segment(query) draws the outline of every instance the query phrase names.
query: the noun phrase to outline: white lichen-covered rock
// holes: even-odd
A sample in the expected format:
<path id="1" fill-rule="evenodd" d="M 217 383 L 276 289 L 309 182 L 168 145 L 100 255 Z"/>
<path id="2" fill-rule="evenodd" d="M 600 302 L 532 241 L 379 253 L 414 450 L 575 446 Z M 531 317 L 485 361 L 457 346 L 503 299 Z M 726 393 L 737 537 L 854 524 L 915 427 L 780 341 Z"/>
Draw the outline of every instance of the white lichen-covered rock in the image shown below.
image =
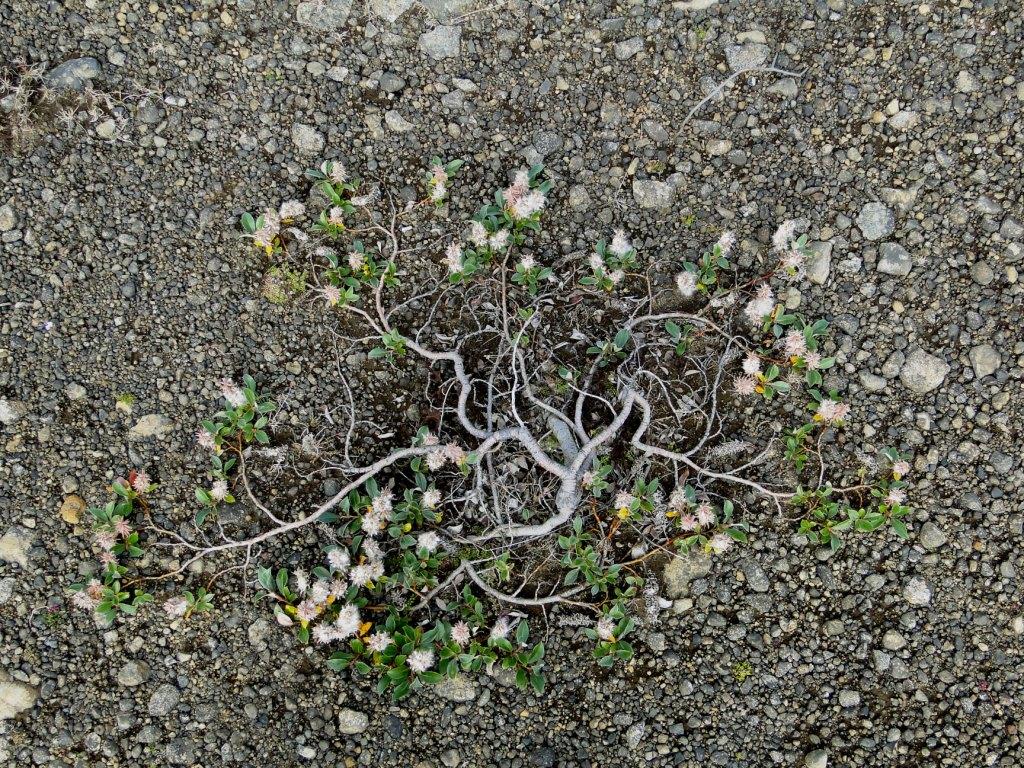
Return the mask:
<path id="1" fill-rule="evenodd" d="M 367 715 L 356 710 L 345 708 L 340 711 L 338 715 L 338 726 L 341 733 L 349 735 L 359 734 L 365 731 L 368 727 L 369 723 L 369 719 Z"/>

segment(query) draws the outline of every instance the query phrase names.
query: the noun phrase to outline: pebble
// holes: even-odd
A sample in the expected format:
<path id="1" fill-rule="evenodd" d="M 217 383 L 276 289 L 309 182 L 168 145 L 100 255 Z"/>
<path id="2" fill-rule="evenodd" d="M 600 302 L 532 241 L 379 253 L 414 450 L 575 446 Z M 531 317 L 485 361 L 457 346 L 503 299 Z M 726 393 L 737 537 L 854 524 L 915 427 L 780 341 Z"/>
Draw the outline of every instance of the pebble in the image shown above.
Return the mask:
<path id="1" fill-rule="evenodd" d="M 44 78 L 50 87 L 57 89 L 68 89 L 78 91 L 83 89 L 87 81 L 91 80 L 99 76 L 102 71 L 99 61 L 92 57 L 82 57 L 66 61 L 50 70 Z"/>
<path id="2" fill-rule="evenodd" d="M 59 510 L 59 515 L 64 522 L 74 525 L 79 523 L 83 514 L 86 512 L 87 506 L 85 500 L 81 497 L 75 494 L 71 494 L 66 497 L 62 503 Z"/>
<path id="3" fill-rule="evenodd" d="M 926 522 L 921 528 L 919 536 L 919 540 L 921 544 L 925 549 L 932 550 L 938 549 L 947 542 L 947 538 L 943 532 L 937 526 L 930 522 Z"/>
<path id="4" fill-rule="evenodd" d="M 642 38 L 638 37 L 634 37 L 624 41 L 618 42 L 614 45 L 614 54 L 616 59 L 620 61 L 625 61 L 632 58 L 644 49 L 644 42 Z"/>
<path id="5" fill-rule="evenodd" d="M 457 675 L 453 678 L 446 678 L 432 688 L 436 694 L 442 698 L 450 701 L 462 703 L 472 701 L 479 695 L 479 685 L 472 679 L 463 675 Z"/>
<path id="6" fill-rule="evenodd" d="M 919 394 L 925 394 L 937 388 L 942 384 L 949 372 L 950 366 L 941 358 L 931 355 L 920 349 L 915 349 L 907 357 L 899 373 L 901 382 L 909 389 Z"/>
<path id="7" fill-rule="evenodd" d="M 971 348 L 969 352 L 969 358 L 976 377 L 980 379 L 995 373 L 999 369 L 1001 361 L 1001 356 L 994 346 L 990 344 L 981 344 Z"/>
<path id="8" fill-rule="evenodd" d="M 730 69 L 735 72 L 762 66 L 768 60 L 769 50 L 768 45 L 757 43 L 749 43 L 744 45 L 729 45 L 725 47 L 725 55 Z"/>
<path id="9" fill-rule="evenodd" d="M 147 710 L 150 715 L 159 717 L 168 715 L 178 704 L 181 695 L 179 689 L 171 683 L 164 683 L 159 686 L 152 695 L 148 703 Z"/>
<path id="10" fill-rule="evenodd" d="M 393 23 L 407 11 L 411 8 L 415 0 L 370 0 L 370 7 L 373 13 L 390 23 Z"/>
<path id="11" fill-rule="evenodd" d="M 323 135 L 312 126 L 301 123 L 296 123 L 292 126 L 291 133 L 292 142 L 301 153 L 308 155 L 316 155 L 322 152 L 325 146 L 325 140 Z"/>
<path id="12" fill-rule="evenodd" d="M 38 699 L 39 695 L 37 689 L 24 683 L 15 681 L 2 681 L 0 685 L 0 721 L 8 720 L 33 707 Z"/>
<path id="13" fill-rule="evenodd" d="M 828 754 L 825 750 L 819 749 L 811 752 L 806 755 L 804 761 L 805 768 L 827 768 L 828 764 Z"/>
<path id="14" fill-rule="evenodd" d="M 0 539 L 0 561 L 17 564 L 24 570 L 28 570 L 29 562 L 29 551 L 32 541 L 31 537 L 24 529 L 10 528 Z"/>
<path id="15" fill-rule="evenodd" d="M 457 27 L 440 25 L 421 34 L 418 41 L 419 48 L 431 58 L 437 60 L 459 57 L 461 45 L 461 29 Z"/>
<path id="16" fill-rule="evenodd" d="M 897 243 L 887 242 L 880 246 L 880 258 L 877 265 L 877 270 L 884 274 L 896 276 L 905 276 L 910 273 L 912 266 L 912 258 L 905 248 Z"/>
<path id="17" fill-rule="evenodd" d="M 924 606 L 929 604 L 931 600 L 932 594 L 931 590 L 926 581 L 922 577 L 916 576 L 908 581 L 903 591 L 904 597 L 911 605 L 918 606 Z"/>
<path id="18" fill-rule="evenodd" d="M 634 180 L 632 186 L 634 199 L 641 208 L 655 210 L 666 211 L 671 208 L 675 197 L 675 187 L 668 183 L 655 180 Z"/>
<path id="19" fill-rule="evenodd" d="M 127 687 L 134 687 L 143 684 L 148 679 L 149 673 L 149 668 L 145 663 L 134 661 L 127 661 L 121 665 L 118 671 L 117 676 L 118 683 Z"/>
<path id="20" fill-rule="evenodd" d="M 338 728 L 341 733 L 349 735 L 353 735 L 362 733 L 369 727 L 369 719 L 367 715 L 362 712 L 353 709 L 345 708 L 338 713 Z"/>
<path id="21" fill-rule="evenodd" d="M 323 32 L 334 31 L 344 27 L 350 13 L 352 5 L 352 0 L 310 0 L 306 2 L 299 2 L 296 11 L 296 21 L 301 25 Z"/>
<path id="22" fill-rule="evenodd" d="M 881 239 L 891 234 L 895 228 L 895 217 L 891 210 L 880 202 L 869 202 L 863 206 L 857 220 L 857 225 L 866 239 L 874 241 Z"/>

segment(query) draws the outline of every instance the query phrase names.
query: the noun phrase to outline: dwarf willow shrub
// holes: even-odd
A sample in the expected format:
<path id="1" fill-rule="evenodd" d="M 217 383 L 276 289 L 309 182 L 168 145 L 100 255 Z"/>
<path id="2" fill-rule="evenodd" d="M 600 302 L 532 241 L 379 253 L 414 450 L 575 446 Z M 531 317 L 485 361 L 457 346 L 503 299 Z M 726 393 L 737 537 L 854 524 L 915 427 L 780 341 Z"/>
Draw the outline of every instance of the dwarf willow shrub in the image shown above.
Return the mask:
<path id="1" fill-rule="evenodd" d="M 584 631 L 601 666 L 632 658 L 631 633 L 663 607 L 653 567 L 672 557 L 726 554 L 764 526 L 796 525 L 808 542 L 839 548 L 848 536 L 886 529 L 906 539 L 905 457 L 891 448 L 829 482 L 825 456 L 852 413 L 838 394 L 826 321 L 788 312 L 775 291 L 803 278 L 809 245 L 790 220 L 777 227 L 763 275 L 744 276 L 731 261 L 738 239 L 727 231 L 690 259 L 670 249 L 651 260 L 620 230 L 596 241 L 591 255 L 558 254 L 542 233 L 552 185 L 541 165 L 520 171 L 460 228 L 448 225 L 453 182 L 462 162 L 432 159 L 421 203 L 402 206 L 386 191 L 350 176 L 341 162 L 328 161 L 307 173 L 324 205 L 311 215 L 298 200 L 240 219 L 241 232 L 267 266 L 263 293 L 275 304 L 300 303 L 317 314 L 341 355 L 361 350 L 371 366 L 434 373 L 424 393 L 431 419 L 408 430 L 409 440 L 388 443 L 362 418 L 358 391 L 343 378 L 344 398 L 331 392 L 333 437 L 322 472 L 338 477 L 338 493 L 305 511 L 263 499 L 253 485 L 289 482 L 280 458 L 288 449 L 276 435 L 277 403 L 250 378 L 219 383 L 225 406 L 199 426 L 196 443 L 210 458 L 209 474 L 195 490 L 195 519 L 175 533 L 152 523 L 150 500 L 155 487 L 141 471 L 114 485 L 115 501 L 92 512 L 101 568 L 95 579 L 75 586 L 75 602 L 110 619 L 152 600 L 129 570 L 147 542 L 159 542 L 176 554 L 164 581 L 202 571 L 205 583 L 163 603 L 174 620 L 214 609 L 213 580 L 237 576 L 299 641 L 327 647 L 331 669 L 371 676 L 397 697 L 456 674 L 501 666 L 521 685 L 543 690 L 545 649 L 528 621 L 561 603 L 592 612 Z M 290 568 L 279 562 L 298 530 L 313 528 L 322 542 L 321 551 L 292 553 Z M 249 509 L 248 529 L 222 515 L 237 499 Z M 408 276 L 425 258 L 432 277 L 412 283 Z M 302 451 L 317 456 L 322 438 L 307 434 Z M 777 435 L 771 421 L 790 425 Z"/>

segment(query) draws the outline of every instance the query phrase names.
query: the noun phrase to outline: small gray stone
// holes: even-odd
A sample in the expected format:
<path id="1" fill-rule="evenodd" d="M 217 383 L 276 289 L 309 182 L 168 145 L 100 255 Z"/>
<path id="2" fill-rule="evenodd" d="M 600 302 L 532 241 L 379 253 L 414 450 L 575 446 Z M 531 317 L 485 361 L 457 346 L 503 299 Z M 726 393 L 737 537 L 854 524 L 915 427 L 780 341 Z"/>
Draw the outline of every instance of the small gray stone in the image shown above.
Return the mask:
<path id="1" fill-rule="evenodd" d="M 12 230 L 17 226 L 18 218 L 13 208 L 8 203 L 0 207 L 0 232 L 7 232 Z"/>
<path id="2" fill-rule="evenodd" d="M 893 630 L 889 630 L 884 633 L 882 640 L 883 647 L 891 651 L 897 651 L 906 646 L 906 639 L 897 631 Z"/>
<path id="3" fill-rule="evenodd" d="M 961 93 L 971 93 L 978 90 L 981 85 L 975 76 L 966 70 L 961 70 L 957 75 L 955 81 L 956 90 Z"/>
<path id="4" fill-rule="evenodd" d="M 798 86 L 796 80 L 790 77 L 786 77 L 781 79 L 768 89 L 769 93 L 777 94 L 787 98 L 795 98 L 798 94 Z"/>
<path id="5" fill-rule="evenodd" d="M 62 89 L 81 90 L 84 86 L 86 81 L 101 75 L 101 67 L 99 61 L 92 57 L 83 57 L 66 61 L 52 69 L 44 78 L 46 82 L 51 88 Z"/>
<path id="6" fill-rule="evenodd" d="M 941 358 L 929 354 L 920 349 L 915 349 L 907 357 L 899 373 L 901 382 L 909 389 L 919 394 L 925 394 L 933 390 L 942 384 L 950 369 L 949 365 Z"/>
<path id="7" fill-rule="evenodd" d="M 23 569 L 28 569 L 29 563 L 29 558 L 28 554 L 32 541 L 31 535 L 23 529 L 15 527 L 8 530 L 0 539 L 0 561 L 17 564 Z"/>
<path id="8" fill-rule="evenodd" d="M 430 57 L 436 60 L 447 58 L 454 58 L 459 56 L 461 44 L 461 27 L 440 25 L 420 35 L 418 42 L 420 49 Z"/>
<path id="9" fill-rule="evenodd" d="M 698 554 L 685 555 L 673 557 L 664 568 L 663 579 L 667 596 L 671 599 L 677 599 L 688 595 L 690 583 L 695 579 L 702 578 L 710 572 L 711 562 L 708 557 Z"/>
<path id="10" fill-rule="evenodd" d="M 390 110 L 385 112 L 384 119 L 387 126 L 393 131 L 399 133 L 408 132 L 414 128 L 414 124 L 407 120 L 396 110 Z"/>
<path id="11" fill-rule="evenodd" d="M 806 265 L 808 279 L 812 284 L 822 285 L 827 281 L 830 273 L 833 243 L 825 241 L 812 241 L 810 245 L 811 255 Z"/>
<path id="12" fill-rule="evenodd" d="M 633 57 L 643 49 L 644 45 L 642 38 L 638 37 L 634 37 L 627 40 L 616 43 L 614 47 L 614 54 L 616 59 L 620 61 L 624 61 Z"/>
<path id="13" fill-rule="evenodd" d="M 934 550 L 939 548 L 947 542 L 947 538 L 943 532 L 937 526 L 930 522 L 926 522 L 922 527 L 918 539 L 922 546 L 929 550 Z"/>
<path id="14" fill-rule="evenodd" d="M 332 31 L 340 29 L 345 25 L 351 10 L 352 0 L 311 0 L 307 2 L 300 2 L 296 10 L 296 21 L 303 26 L 307 26 L 320 31 Z"/>
<path id="15" fill-rule="evenodd" d="M 117 675 L 117 680 L 119 684 L 127 687 L 134 687 L 142 684 L 148 679 L 149 673 L 149 667 L 144 663 L 131 660 L 121 665 Z"/>
<path id="16" fill-rule="evenodd" d="M 769 53 L 768 45 L 756 43 L 749 43 L 744 45 L 730 45 L 725 47 L 725 55 L 730 68 L 735 72 L 762 66 L 767 60 Z"/>
<path id="17" fill-rule="evenodd" d="M 625 739 L 628 746 L 633 749 L 637 748 L 643 738 L 646 729 L 644 723 L 635 723 L 627 729 Z"/>
<path id="18" fill-rule="evenodd" d="M 905 276 L 910 273 L 912 266 L 912 260 L 910 254 L 899 243 L 887 242 L 880 245 L 880 258 L 877 265 L 877 269 L 880 273 L 896 276 Z"/>
<path id="19" fill-rule="evenodd" d="M 117 130 L 116 122 L 112 119 L 107 119 L 96 126 L 95 131 L 97 136 L 105 140 L 109 140 L 115 137 Z"/>
<path id="20" fill-rule="evenodd" d="M 576 210 L 586 209 L 590 207 L 592 201 L 590 196 L 586 189 L 583 185 L 575 185 L 569 189 L 569 198 L 568 200 L 570 207 Z"/>
<path id="21" fill-rule="evenodd" d="M 20 420 L 28 411 L 28 407 L 23 403 L 16 401 L 0 398 L 0 424 L 7 426 L 11 426 Z"/>
<path id="22" fill-rule="evenodd" d="M 371 0 L 370 7 L 373 13 L 391 23 L 393 23 L 413 5 L 414 0 Z"/>
<path id="23" fill-rule="evenodd" d="M 678 0 L 672 4 L 674 9 L 684 11 L 696 11 L 705 10 L 717 4 L 720 0 Z"/>
<path id="24" fill-rule="evenodd" d="M 976 377 L 980 379 L 995 373 L 998 369 L 1001 363 L 1001 357 L 995 347 L 989 344 L 982 344 L 971 348 L 968 355 Z"/>
<path id="25" fill-rule="evenodd" d="M 475 0 L 420 0 L 420 4 L 436 19 L 439 21 L 445 22 L 463 14 L 471 9 Z"/>
<path id="26" fill-rule="evenodd" d="M 351 735 L 359 734 L 365 731 L 368 727 L 369 723 L 369 719 L 367 715 L 356 710 L 345 708 L 338 713 L 338 723 L 340 732 L 344 734 Z"/>
<path id="27" fill-rule="evenodd" d="M 642 126 L 646 134 L 654 141 L 659 144 L 668 142 L 670 137 L 666 129 L 659 122 L 651 120 L 643 120 Z"/>
<path id="28" fill-rule="evenodd" d="M 148 704 L 148 711 L 151 716 L 165 716 L 175 709 L 180 699 L 180 692 L 176 686 L 170 683 L 164 683 L 158 687 L 151 697 Z"/>
<path id="29" fill-rule="evenodd" d="M 974 282 L 982 286 L 986 286 L 992 283 L 995 278 L 994 272 L 991 266 L 987 262 L 981 261 L 977 261 L 971 267 L 971 276 Z"/>
<path id="30" fill-rule="evenodd" d="M 0 721 L 11 719 L 34 706 L 38 698 L 38 691 L 33 687 L 24 683 L 6 680 L 0 683 Z M 4 679 L 8 676 L 3 674 Z"/>
<path id="31" fill-rule="evenodd" d="M 901 110 L 889 118 L 888 122 L 890 126 L 899 131 L 904 132 L 916 127 L 920 121 L 919 115 L 916 111 Z"/>
<path id="32" fill-rule="evenodd" d="M 669 210 L 672 206 L 675 194 L 674 186 L 665 182 L 654 180 L 633 180 L 632 189 L 635 201 L 642 208 L 663 211 Z"/>
<path id="33" fill-rule="evenodd" d="M 291 136 L 293 143 L 300 152 L 309 155 L 314 155 L 319 153 L 325 148 L 325 140 L 322 134 L 312 126 L 300 123 L 296 123 L 292 125 Z"/>
<path id="34" fill-rule="evenodd" d="M 764 571 L 758 562 L 751 558 L 746 558 L 739 563 L 740 568 L 745 576 L 748 587 L 755 592 L 763 593 L 768 591 L 770 585 L 767 577 Z"/>
<path id="35" fill-rule="evenodd" d="M 868 372 L 862 372 L 860 375 L 861 384 L 869 391 L 876 392 L 884 390 L 887 385 L 887 380 L 884 378 Z"/>
<path id="36" fill-rule="evenodd" d="M 143 439 L 151 437 L 155 437 L 160 440 L 174 427 L 168 418 L 159 414 L 146 414 L 141 417 L 134 426 L 129 430 L 129 439 Z"/>
<path id="37" fill-rule="evenodd" d="M 882 202 L 869 202 L 863 206 L 857 220 L 857 226 L 867 240 L 879 240 L 891 234 L 895 228 L 895 218 L 893 212 Z"/>
<path id="38" fill-rule="evenodd" d="M 811 752 L 806 755 L 804 761 L 805 768 L 827 768 L 828 762 L 828 754 L 825 750 L 819 749 Z"/>
<path id="39" fill-rule="evenodd" d="M 462 675 L 456 675 L 456 677 L 444 679 L 433 688 L 434 692 L 440 697 L 449 701 L 464 703 L 475 700 L 479 693 L 479 686 L 475 681 Z"/>
<path id="40" fill-rule="evenodd" d="M 922 577 L 916 576 L 909 580 L 904 589 L 903 593 L 905 598 L 911 605 L 918 606 L 923 606 L 929 604 L 931 600 L 932 594 L 931 590 L 926 581 Z"/>
<path id="41" fill-rule="evenodd" d="M 544 156 L 555 152 L 561 148 L 563 144 L 563 139 L 559 134 L 551 131 L 544 131 L 537 134 L 532 145 L 539 155 Z"/>
<path id="42" fill-rule="evenodd" d="M 840 691 L 838 696 L 840 705 L 845 708 L 850 708 L 858 706 L 860 704 L 861 698 L 859 692 L 849 689 L 844 689 Z"/>

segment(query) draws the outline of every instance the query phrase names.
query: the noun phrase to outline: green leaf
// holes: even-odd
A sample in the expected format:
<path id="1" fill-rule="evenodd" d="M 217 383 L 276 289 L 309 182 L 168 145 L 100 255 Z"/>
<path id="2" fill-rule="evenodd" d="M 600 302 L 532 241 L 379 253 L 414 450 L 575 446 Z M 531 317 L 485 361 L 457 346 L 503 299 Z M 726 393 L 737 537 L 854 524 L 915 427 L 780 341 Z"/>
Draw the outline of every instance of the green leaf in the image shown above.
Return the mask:
<path id="1" fill-rule="evenodd" d="M 528 622 L 523 618 L 518 625 L 516 631 L 516 640 L 518 644 L 525 645 L 528 640 L 530 632 Z"/>
<path id="2" fill-rule="evenodd" d="M 545 679 L 543 675 L 539 673 L 534 673 L 530 678 L 530 682 L 535 692 L 539 695 L 543 694 L 545 687 Z"/>

